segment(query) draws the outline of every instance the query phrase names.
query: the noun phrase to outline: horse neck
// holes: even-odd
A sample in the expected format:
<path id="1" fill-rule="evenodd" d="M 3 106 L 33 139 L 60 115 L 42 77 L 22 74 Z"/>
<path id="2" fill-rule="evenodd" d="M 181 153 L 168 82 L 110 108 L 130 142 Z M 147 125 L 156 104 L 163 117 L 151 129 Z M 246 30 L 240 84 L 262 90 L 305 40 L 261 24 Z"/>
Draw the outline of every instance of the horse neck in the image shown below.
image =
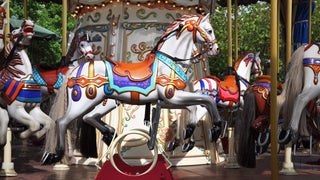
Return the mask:
<path id="1" fill-rule="evenodd" d="M 239 66 L 237 70 L 236 71 L 239 76 L 244 79 L 248 81 L 250 80 L 251 70 L 252 66 L 252 62 L 249 62 L 247 66 L 244 61 L 242 61 Z"/>
<path id="2" fill-rule="evenodd" d="M 20 50 L 16 51 L 20 56 L 22 63 L 23 64 L 19 64 L 15 65 L 15 68 L 19 70 L 20 70 L 25 73 L 25 76 L 27 76 L 31 74 L 32 74 L 32 66 L 29 58 L 25 49 Z"/>
<path id="3" fill-rule="evenodd" d="M 0 30 L 0 53 L 4 48 L 4 38 L 5 24 L 7 23 L 5 19 L 3 22 L 3 24 Z"/>
<path id="4" fill-rule="evenodd" d="M 240 89 L 242 90 L 246 90 L 248 87 L 248 85 L 249 84 L 245 83 L 250 81 L 250 77 L 251 73 L 252 62 L 249 62 L 249 63 L 246 67 L 245 62 L 242 61 L 239 66 L 237 70 L 236 71 L 238 75 L 239 75 L 242 80 L 240 82 Z M 244 82 L 245 80 L 246 82 Z"/>
<path id="5" fill-rule="evenodd" d="M 178 58 L 181 59 L 189 59 L 192 57 L 192 53 L 195 48 L 195 45 L 192 38 L 189 33 L 190 32 L 185 32 L 187 33 L 183 33 L 177 40 L 175 35 L 171 37 L 165 41 L 164 42 L 159 50 L 160 51 L 172 57 Z"/>
<path id="6" fill-rule="evenodd" d="M 81 57 L 83 55 L 78 51 L 76 49 L 72 57 L 71 58 L 72 63 L 69 65 L 72 67 L 76 67 L 80 65 L 85 63 L 85 58 Z"/>

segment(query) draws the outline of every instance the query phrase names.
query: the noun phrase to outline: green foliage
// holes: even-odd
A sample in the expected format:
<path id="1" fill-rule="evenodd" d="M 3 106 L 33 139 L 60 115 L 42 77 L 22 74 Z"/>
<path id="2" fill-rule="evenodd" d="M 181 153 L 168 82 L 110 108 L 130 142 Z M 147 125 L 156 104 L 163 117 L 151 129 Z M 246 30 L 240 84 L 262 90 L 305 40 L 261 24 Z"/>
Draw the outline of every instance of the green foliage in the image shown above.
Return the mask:
<path id="1" fill-rule="evenodd" d="M 27 3 L 27 11 L 28 19 L 34 20 L 35 24 L 43 27 L 55 33 L 60 37 L 62 37 L 62 5 L 50 2 L 40 3 L 36 1 L 28 0 Z M 59 64 L 61 59 L 61 41 L 53 40 L 48 41 L 43 39 L 38 39 L 34 38 L 32 42 L 28 52 L 31 60 L 34 64 L 45 64 L 49 66 Z M 24 19 L 24 8 L 23 1 L 19 0 L 10 0 L 10 10 L 11 16 L 15 16 L 19 19 Z M 76 24 L 76 20 L 68 14 L 67 27 L 67 31 L 72 31 Z"/>
<path id="2" fill-rule="evenodd" d="M 320 23 L 320 0 L 314 0 L 316 5 L 314 11 L 312 18 L 312 26 L 311 24 L 312 32 L 312 36 L 311 38 L 313 42 L 320 42 L 320 29 L 318 28 Z"/>
<path id="3" fill-rule="evenodd" d="M 262 64 L 266 62 L 267 59 L 269 59 L 270 35 L 270 4 L 264 2 L 261 2 L 247 6 L 238 6 L 238 52 L 239 56 L 246 51 L 261 52 L 260 57 L 262 60 Z M 227 11 L 226 7 L 222 7 L 218 6 L 215 12 L 211 17 L 212 17 L 211 21 L 213 25 L 215 30 L 215 34 L 221 51 L 218 55 L 210 59 L 210 70 L 211 74 L 219 76 L 223 70 L 227 68 L 228 50 L 228 35 L 227 28 L 228 24 L 227 19 Z M 234 39 L 235 41 L 234 22 L 232 28 L 233 34 L 233 48 L 232 46 L 233 52 L 233 65 L 235 61 L 234 43 Z M 232 17 L 234 21 L 234 14 Z"/>

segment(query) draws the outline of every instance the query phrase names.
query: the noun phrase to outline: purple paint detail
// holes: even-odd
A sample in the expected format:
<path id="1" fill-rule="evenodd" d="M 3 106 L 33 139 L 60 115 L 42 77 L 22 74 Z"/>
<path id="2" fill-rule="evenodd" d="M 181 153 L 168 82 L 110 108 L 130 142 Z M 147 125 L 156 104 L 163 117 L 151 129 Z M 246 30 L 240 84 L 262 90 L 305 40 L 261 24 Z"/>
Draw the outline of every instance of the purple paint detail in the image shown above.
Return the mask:
<path id="1" fill-rule="evenodd" d="M 79 101 L 81 97 L 81 90 L 79 85 L 75 85 L 73 88 L 72 93 L 72 100 L 75 101 Z"/>
<path id="2" fill-rule="evenodd" d="M 125 87 L 129 87 L 132 86 L 133 88 L 137 88 L 136 87 L 145 89 L 149 87 L 151 84 L 151 79 L 149 78 L 143 81 L 133 81 L 129 79 L 129 78 L 125 76 L 125 77 L 117 75 L 118 74 L 113 74 L 113 79 L 114 85 L 115 85 L 121 88 Z"/>

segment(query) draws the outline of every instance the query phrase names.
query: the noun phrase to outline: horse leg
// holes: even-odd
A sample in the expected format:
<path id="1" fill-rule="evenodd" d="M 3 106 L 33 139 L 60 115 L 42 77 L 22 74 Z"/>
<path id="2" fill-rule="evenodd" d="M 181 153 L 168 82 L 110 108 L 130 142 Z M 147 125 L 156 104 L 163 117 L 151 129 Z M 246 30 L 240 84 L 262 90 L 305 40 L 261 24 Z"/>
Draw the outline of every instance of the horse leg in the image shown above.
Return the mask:
<path id="1" fill-rule="evenodd" d="M 20 136 L 21 139 L 25 139 L 29 137 L 34 133 L 40 129 L 40 123 L 36 121 L 34 121 L 34 119 L 31 115 L 27 113 L 24 107 L 25 103 L 15 101 L 10 105 L 8 105 L 7 109 L 10 116 L 15 119 L 19 122 L 23 124 L 28 126 L 29 128 L 21 133 Z"/>
<path id="2" fill-rule="evenodd" d="M 41 110 L 39 104 L 32 109 L 30 110 L 29 114 L 38 122 L 42 125 L 43 125 L 43 128 L 39 131 L 35 132 L 34 134 L 37 139 L 39 139 L 45 135 L 48 130 L 52 127 L 54 127 L 54 121 L 46 114 Z"/>
<path id="3" fill-rule="evenodd" d="M 161 103 L 162 103 L 159 99 L 157 103 L 156 102 L 156 106 L 152 111 L 152 123 L 150 127 L 149 132 L 150 139 L 148 143 L 147 143 L 149 150 L 153 150 L 155 145 L 156 139 L 158 128 L 159 123 L 160 119 L 161 109 Z"/>
<path id="4" fill-rule="evenodd" d="M 294 104 L 294 108 L 292 114 L 292 118 L 290 126 L 293 132 L 293 136 L 292 138 L 293 144 L 296 143 L 297 139 L 298 140 L 297 132 L 298 134 L 298 128 L 302 112 L 306 105 L 313 99 L 319 95 L 318 90 L 315 90 L 315 88 L 306 88 L 308 89 L 304 89 L 302 93 L 298 95 L 296 99 Z"/>
<path id="5" fill-rule="evenodd" d="M 181 123 L 178 119 L 177 121 L 177 124 L 175 137 L 173 141 L 168 142 L 167 147 L 167 151 L 171 152 L 175 150 L 177 146 L 178 147 L 180 143 L 180 131 Z"/>
<path id="6" fill-rule="evenodd" d="M 6 137 L 7 131 L 9 120 L 8 112 L 4 109 L 1 106 L 0 108 L 0 118 L 1 116 L 0 123 L 0 147 L 1 149 L 6 145 L 7 135 Z"/>
<path id="7" fill-rule="evenodd" d="M 206 108 L 210 115 L 213 126 L 209 131 L 210 136 L 209 139 L 213 142 L 217 142 L 215 141 L 219 138 L 221 131 L 221 123 L 222 121 L 215 102 L 210 96 L 198 94 L 190 92 L 182 91 L 177 91 L 174 96 L 170 99 L 166 99 L 165 97 L 161 97 L 169 103 L 173 105 L 179 106 L 183 105 L 185 106 L 202 105 Z M 161 94 L 161 92 L 158 93 Z"/>
<path id="8" fill-rule="evenodd" d="M 182 147 L 182 152 L 187 152 L 191 150 L 194 146 L 195 143 L 194 138 L 194 131 L 196 127 L 196 125 L 201 118 L 197 118 L 197 106 L 190 106 L 186 108 L 189 110 L 190 117 L 189 118 L 190 122 L 188 123 L 184 129 L 183 134 L 184 140 L 189 139 L 188 142 L 184 143 Z"/>
<path id="9" fill-rule="evenodd" d="M 102 138 L 103 141 L 109 146 L 114 138 L 115 133 L 116 135 L 115 128 L 107 124 L 101 120 L 102 117 L 110 112 L 115 108 L 117 107 L 117 105 L 116 101 L 112 99 L 108 99 L 106 104 L 101 103 L 101 104 L 98 105 L 91 111 L 83 117 L 83 121 L 98 129 L 101 133 L 103 137 Z"/>

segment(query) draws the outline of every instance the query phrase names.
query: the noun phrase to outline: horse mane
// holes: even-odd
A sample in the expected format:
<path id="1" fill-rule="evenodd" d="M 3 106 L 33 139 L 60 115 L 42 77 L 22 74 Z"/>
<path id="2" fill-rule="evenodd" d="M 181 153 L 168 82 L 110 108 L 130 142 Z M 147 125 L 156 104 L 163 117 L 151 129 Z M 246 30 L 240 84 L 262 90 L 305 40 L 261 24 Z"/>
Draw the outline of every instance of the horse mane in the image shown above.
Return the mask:
<path id="1" fill-rule="evenodd" d="M 195 14 L 187 15 L 189 14 L 185 15 L 184 15 L 172 22 L 168 27 L 165 32 L 166 33 L 163 33 L 162 37 L 164 37 L 174 30 L 176 28 L 182 23 L 180 22 L 183 22 L 188 19 L 195 17 L 200 17 L 200 15 Z"/>
<path id="2" fill-rule="evenodd" d="M 250 51 L 245 51 L 236 61 L 234 65 L 234 69 L 237 70 L 238 70 L 239 67 L 242 60 L 247 54 L 252 53 L 254 52 Z"/>
<path id="3" fill-rule="evenodd" d="M 1 55 L 3 60 L 5 64 L 3 64 L 3 68 L 1 71 L 1 75 L 3 79 L 10 79 L 14 77 L 19 78 L 20 78 L 20 75 L 24 75 L 26 74 L 22 71 L 14 67 L 16 65 L 23 65 L 23 63 L 21 57 L 18 53 L 14 53 L 12 59 L 6 60 L 5 54 L 9 54 L 12 48 L 11 47 L 9 43 L 5 48 L 5 53 L 1 53 L 4 55 Z"/>
<path id="4" fill-rule="evenodd" d="M 303 85 L 304 74 L 302 60 L 304 55 L 304 51 L 305 49 L 303 45 L 296 50 L 294 52 L 291 57 L 290 62 L 286 76 L 283 92 L 285 96 L 284 104 L 283 105 L 282 110 L 283 116 L 285 120 L 284 127 L 288 127 L 289 123 L 290 124 L 294 102 L 298 94 L 302 91 Z"/>
<path id="5" fill-rule="evenodd" d="M 70 62 L 72 57 L 73 57 L 74 53 L 76 50 L 77 46 L 79 42 L 79 40 L 75 35 L 71 42 L 69 48 L 69 49 L 66 55 L 65 62 L 66 64 L 70 64 L 68 63 Z"/>

